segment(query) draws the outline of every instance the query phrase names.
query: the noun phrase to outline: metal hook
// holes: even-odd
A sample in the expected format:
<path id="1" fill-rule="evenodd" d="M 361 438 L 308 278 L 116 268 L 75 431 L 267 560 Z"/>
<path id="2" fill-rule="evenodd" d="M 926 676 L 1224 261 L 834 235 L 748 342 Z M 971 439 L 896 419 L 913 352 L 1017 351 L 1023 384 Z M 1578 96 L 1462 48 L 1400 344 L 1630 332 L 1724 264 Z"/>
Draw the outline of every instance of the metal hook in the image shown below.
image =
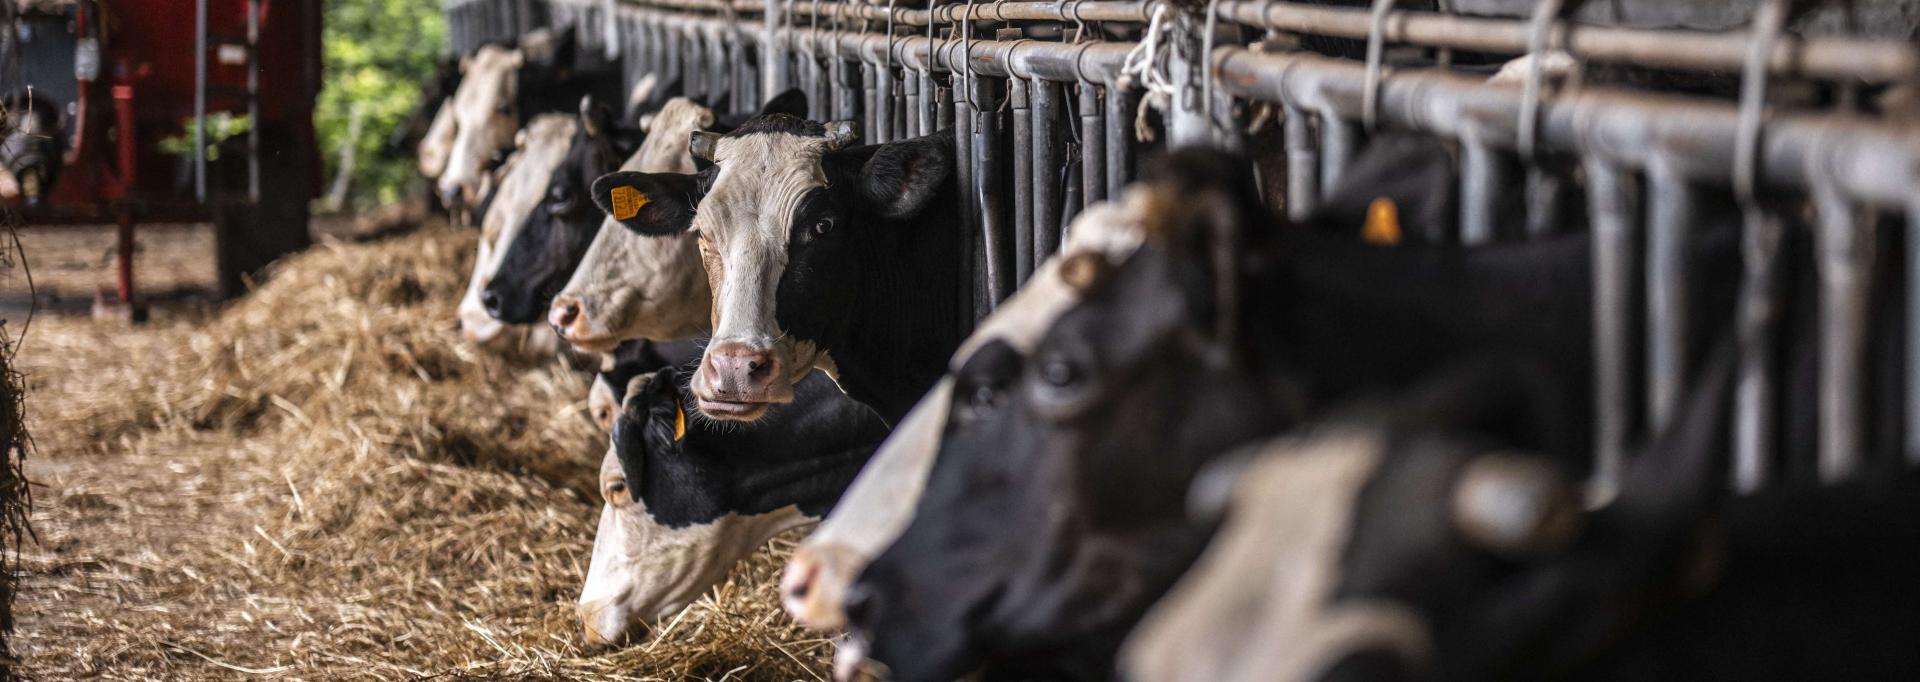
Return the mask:
<path id="1" fill-rule="evenodd" d="M 1373 0 L 1370 11 L 1365 77 L 1363 92 L 1362 121 L 1365 127 L 1370 130 L 1377 126 L 1379 91 L 1382 79 L 1385 24 L 1389 13 L 1395 4 L 1395 0 Z"/>
<path id="2" fill-rule="evenodd" d="M 956 99 L 965 102 L 972 111 L 982 111 L 972 97 L 972 87 L 975 77 L 971 65 L 971 50 L 972 28 L 971 11 L 975 0 L 966 0 L 966 5 L 960 18 L 961 46 L 961 69 L 963 87 L 958 89 L 965 92 L 963 97 L 956 93 Z"/>
<path id="3" fill-rule="evenodd" d="M 883 62 L 886 73 L 882 75 L 890 79 L 894 49 L 896 44 L 895 23 L 896 15 L 895 10 L 896 0 L 888 0 L 886 29 L 887 37 L 887 48 Z"/>
<path id="4" fill-rule="evenodd" d="M 1745 62 L 1743 67 L 1732 180 L 1737 199 L 1745 206 L 1757 202 L 1758 160 L 1766 93 L 1773 49 L 1784 26 L 1790 0 L 1767 0 L 1755 13 Z"/>
<path id="5" fill-rule="evenodd" d="M 1542 62 L 1546 54 L 1548 41 L 1556 23 L 1566 9 L 1564 0 L 1541 0 L 1530 20 L 1528 43 L 1528 65 L 1527 76 L 1524 82 L 1517 131 L 1517 149 L 1523 159 L 1534 159 L 1537 144 L 1539 111 L 1544 83 L 1544 70 Z"/>
<path id="6" fill-rule="evenodd" d="M 1220 127 L 1213 114 L 1214 91 L 1215 76 L 1211 56 L 1214 50 L 1218 0 L 1209 0 L 1204 28 L 1202 53 L 1196 61 L 1202 70 L 1202 114 L 1208 125 L 1208 130 L 1213 131 Z"/>

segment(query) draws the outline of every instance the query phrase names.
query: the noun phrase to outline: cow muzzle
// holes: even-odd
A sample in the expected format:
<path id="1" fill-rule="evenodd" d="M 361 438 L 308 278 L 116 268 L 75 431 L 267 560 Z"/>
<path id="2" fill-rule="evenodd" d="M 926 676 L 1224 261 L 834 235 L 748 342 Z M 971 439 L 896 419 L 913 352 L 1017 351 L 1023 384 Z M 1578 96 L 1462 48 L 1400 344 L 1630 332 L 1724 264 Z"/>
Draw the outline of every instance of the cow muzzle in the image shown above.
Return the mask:
<path id="1" fill-rule="evenodd" d="M 547 319 L 560 337 L 582 352 L 597 353 L 609 352 L 618 346 L 620 339 L 614 338 L 596 327 L 591 309 L 580 299 L 572 297 L 557 297 L 549 308 Z"/>
<path id="2" fill-rule="evenodd" d="M 623 645 L 644 639 L 646 627 L 641 620 L 629 618 L 625 610 L 613 600 L 597 600 L 578 604 L 576 610 L 580 622 L 583 646 L 588 650 Z"/>
<path id="3" fill-rule="evenodd" d="M 693 391 L 701 411 L 714 419 L 730 421 L 752 421 L 758 419 L 774 403 L 791 402 L 792 388 L 778 353 L 770 349 L 755 348 L 741 342 L 721 342 L 708 348 L 703 357 L 700 370 L 693 383 Z"/>
<path id="4" fill-rule="evenodd" d="M 838 544 L 806 544 L 796 549 L 784 568 L 779 587 L 783 608 L 803 627 L 820 631 L 831 631 L 845 628 L 846 622 L 843 606 L 845 593 L 863 564 L 851 548 Z"/>

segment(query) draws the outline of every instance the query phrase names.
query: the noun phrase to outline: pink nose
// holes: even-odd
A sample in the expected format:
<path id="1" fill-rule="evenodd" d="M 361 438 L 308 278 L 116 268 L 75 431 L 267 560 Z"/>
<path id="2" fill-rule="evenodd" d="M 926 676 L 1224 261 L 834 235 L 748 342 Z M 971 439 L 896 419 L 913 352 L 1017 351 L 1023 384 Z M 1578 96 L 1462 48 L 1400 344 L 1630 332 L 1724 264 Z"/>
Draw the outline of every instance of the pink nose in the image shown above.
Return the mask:
<path id="1" fill-rule="evenodd" d="M 737 403 L 765 403 L 770 401 L 770 391 L 775 378 L 781 371 L 780 361 L 773 353 L 735 342 L 725 342 L 709 348 L 705 354 L 701 370 L 716 400 Z"/>
<path id="2" fill-rule="evenodd" d="M 558 331 L 563 338 L 569 336 L 570 329 L 577 322 L 583 322 L 581 306 L 578 301 L 567 299 L 556 299 L 550 308 L 548 320 Z"/>

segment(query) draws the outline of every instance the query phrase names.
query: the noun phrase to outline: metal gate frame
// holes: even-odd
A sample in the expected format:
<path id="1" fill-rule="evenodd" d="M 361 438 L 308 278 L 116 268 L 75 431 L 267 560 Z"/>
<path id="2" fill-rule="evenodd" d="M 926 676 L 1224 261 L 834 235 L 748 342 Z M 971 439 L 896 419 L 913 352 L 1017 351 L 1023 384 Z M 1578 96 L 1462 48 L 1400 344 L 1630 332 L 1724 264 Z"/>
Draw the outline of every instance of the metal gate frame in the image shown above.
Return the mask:
<path id="1" fill-rule="evenodd" d="M 1788 2 L 1764 0 L 1750 30 L 1728 33 L 1573 24 L 1563 1 L 1542 0 L 1530 21 L 1395 10 L 1393 0 L 1350 9 L 1277 0 L 1211 0 L 1205 8 L 1125 0 L 952 2 L 927 8 L 806 0 L 550 0 L 536 13 L 537 0 L 447 0 L 451 47 L 462 52 L 527 29 L 533 16 L 577 26 L 582 45 L 623 61 L 630 84 L 646 73 L 677 74 L 689 96 L 730 99 L 733 112 L 750 111 L 765 95 L 800 86 L 816 119 L 855 120 L 869 143 L 952 130 L 960 165 L 971 287 L 976 320 L 1013 291 L 1061 243 L 1065 224 L 1087 203 L 1113 195 L 1133 177 L 1135 159 L 1156 143 L 1242 145 L 1247 106 L 1265 102 L 1284 128 L 1287 211 L 1298 218 L 1313 208 L 1371 128 L 1411 129 L 1453 140 L 1462 149 L 1460 234 L 1442 236 L 1470 244 L 1493 239 L 1493 206 L 1516 184 L 1534 200 L 1544 184 L 1527 162 L 1551 153 L 1581 159 L 1595 243 L 1596 500 L 1612 495 L 1630 446 L 1676 411 L 1688 348 L 1681 305 L 1690 279 L 1680 260 L 1696 210 L 1693 187 L 1732 187 L 1745 212 L 1734 488 L 1747 492 L 1780 480 L 1771 435 L 1780 403 L 1768 332 L 1778 324 L 1780 221 L 1760 205 L 1761 191 L 1804 197 L 1814 211 L 1820 289 L 1819 478 L 1830 483 L 1862 470 L 1869 282 L 1876 214 L 1904 215 L 1907 226 L 1903 451 L 1907 465 L 1920 465 L 1920 124 L 1833 110 L 1774 111 L 1765 97 L 1769 82 L 1783 77 L 1831 84 L 1844 92 L 1886 84 L 1920 88 L 1920 42 L 1786 35 Z M 1382 56 L 1387 45 L 1512 56 L 1561 49 L 1582 61 L 1741 76 L 1739 101 L 1598 86 L 1553 94 L 1535 62 L 1521 88 L 1442 68 L 1390 69 Z M 1276 48 L 1297 34 L 1365 40 L 1367 60 L 1348 60 Z M 1162 112 L 1167 140 L 1143 141 L 1134 134 L 1144 95 Z M 1091 26 L 1124 27 L 1141 42 L 1091 40 Z"/>

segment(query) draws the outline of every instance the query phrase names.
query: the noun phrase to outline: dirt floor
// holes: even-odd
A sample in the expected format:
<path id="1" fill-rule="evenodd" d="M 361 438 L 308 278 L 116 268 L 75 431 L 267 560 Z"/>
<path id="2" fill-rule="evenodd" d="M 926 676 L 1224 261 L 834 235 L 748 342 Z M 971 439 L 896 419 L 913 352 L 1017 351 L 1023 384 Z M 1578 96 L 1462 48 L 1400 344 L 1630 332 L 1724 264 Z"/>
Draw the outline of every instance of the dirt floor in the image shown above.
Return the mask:
<path id="1" fill-rule="evenodd" d="M 152 323 L 140 326 L 91 320 L 84 311 L 36 314 L 17 358 L 29 381 L 28 408 L 36 446 L 26 469 L 33 482 L 35 541 L 26 546 L 16 646 L 27 679 L 682 679 L 811 680 L 824 678 L 831 644 L 796 628 L 778 608 L 772 581 L 791 538 L 782 539 L 646 643 L 597 655 L 579 651 L 571 607 L 588 558 L 598 507 L 593 476 L 607 440 L 583 416 L 587 375 L 546 359 L 505 360 L 457 342 L 452 312 L 471 258 L 472 232 L 434 228 L 370 245 L 322 245 L 284 265 L 262 290 L 223 308 L 192 292 L 157 299 Z M 42 302 L 85 300 L 112 281 L 110 232 L 27 232 L 21 234 Z M 182 227 L 142 234 L 139 273 L 156 291 L 197 292 L 211 285 L 211 240 L 204 228 Z M 24 281 L 1 281 L 4 301 L 25 302 Z M 3 316 L 16 332 L 25 321 L 10 307 Z"/>

